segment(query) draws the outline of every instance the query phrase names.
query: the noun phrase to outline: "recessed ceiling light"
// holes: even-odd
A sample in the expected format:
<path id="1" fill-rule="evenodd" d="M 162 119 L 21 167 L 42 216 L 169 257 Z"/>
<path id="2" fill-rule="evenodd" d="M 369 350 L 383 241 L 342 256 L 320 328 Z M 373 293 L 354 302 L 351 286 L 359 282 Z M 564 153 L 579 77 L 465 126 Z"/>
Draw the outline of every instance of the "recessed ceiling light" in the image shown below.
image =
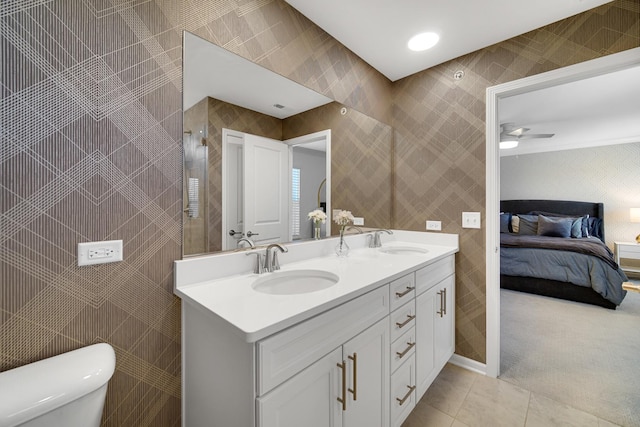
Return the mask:
<path id="1" fill-rule="evenodd" d="M 509 149 L 516 148 L 518 145 L 518 141 L 516 140 L 508 140 L 504 141 L 501 141 L 499 144 L 499 148 L 502 149 Z"/>
<path id="2" fill-rule="evenodd" d="M 415 51 L 421 51 L 426 50 L 436 45 L 439 40 L 439 36 L 432 32 L 427 32 L 416 35 L 409 40 L 408 45 L 409 49 Z"/>

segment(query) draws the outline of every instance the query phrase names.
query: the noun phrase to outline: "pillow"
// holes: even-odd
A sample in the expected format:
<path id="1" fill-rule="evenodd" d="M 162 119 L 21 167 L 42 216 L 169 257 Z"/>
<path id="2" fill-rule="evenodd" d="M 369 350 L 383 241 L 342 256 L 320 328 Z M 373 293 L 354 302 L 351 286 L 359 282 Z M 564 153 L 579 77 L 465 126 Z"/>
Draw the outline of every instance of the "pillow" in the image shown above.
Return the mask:
<path id="1" fill-rule="evenodd" d="M 560 237 L 567 238 L 571 237 L 573 220 L 572 218 L 559 218 L 547 217 L 543 215 L 539 215 L 538 220 L 538 225 L 537 234 L 541 236 Z"/>
<path id="2" fill-rule="evenodd" d="M 519 220 L 519 227 L 518 234 L 525 235 L 537 235 L 538 223 L 538 215 L 524 215 L 518 214 Z"/>
<path id="3" fill-rule="evenodd" d="M 528 214 L 543 215 L 550 218 L 570 218 L 573 220 L 571 233 L 571 237 L 576 238 L 589 237 L 588 228 L 588 220 L 589 215 L 582 216 L 576 217 L 575 215 L 571 215 L 556 213 L 552 213 L 541 211 L 533 211 Z"/>
<path id="4" fill-rule="evenodd" d="M 511 214 L 507 213 L 501 213 L 500 216 L 500 233 L 507 233 L 511 232 Z"/>
<path id="5" fill-rule="evenodd" d="M 519 218 L 517 215 L 513 215 L 511 221 L 511 229 L 513 233 L 519 233 Z"/>

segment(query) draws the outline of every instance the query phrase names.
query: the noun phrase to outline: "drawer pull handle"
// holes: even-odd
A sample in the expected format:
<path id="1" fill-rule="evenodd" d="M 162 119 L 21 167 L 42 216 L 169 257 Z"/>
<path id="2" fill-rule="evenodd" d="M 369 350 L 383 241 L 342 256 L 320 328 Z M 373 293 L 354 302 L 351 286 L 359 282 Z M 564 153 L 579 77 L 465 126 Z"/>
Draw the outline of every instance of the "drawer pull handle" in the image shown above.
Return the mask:
<path id="1" fill-rule="evenodd" d="M 408 341 L 408 346 L 404 351 L 400 352 L 396 352 L 397 356 L 401 359 L 402 358 L 414 347 L 416 343 L 414 341 L 413 343 L 409 342 Z"/>
<path id="2" fill-rule="evenodd" d="M 347 403 L 346 394 L 346 364 L 343 360 L 343 363 L 337 363 L 337 366 L 341 369 L 342 373 L 341 375 L 342 379 L 341 393 L 342 397 L 337 397 L 337 401 L 341 403 L 343 412 L 344 411 L 346 411 L 346 401 Z"/>
<path id="3" fill-rule="evenodd" d="M 348 390 L 353 396 L 353 400 L 356 401 L 357 399 L 357 353 L 353 352 L 353 356 L 349 355 L 348 358 L 353 361 L 353 389 L 349 388 Z"/>
<path id="4" fill-rule="evenodd" d="M 407 286 L 405 291 L 401 292 L 396 292 L 395 294 L 397 298 L 401 298 L 409 293 L 413 290 L 415 289 L 415 287 L 411 287 Z"/>
<path id="5" fill-rule="evenodd" d="M 396 398 L 396 399 L 399 403 L 399 404 L 401 407 L 410 396 L 413 391 L 415 390 L 416 386 L 406 386 L 410 389 L 409 390 L 405 396 L 401 399 L 402 398 Z"/>
<path id="6" fill-rule="evenodd" d="M 409 315 L 411 314 L 407 315 L 407 319 L 403 322 L 402 323 L 398 322 L 396 322 L 396 324 L 398 328 L 402 328 L 405 326 L 414 319 L 415 319 L 416 316 L 414 315 Z"/>

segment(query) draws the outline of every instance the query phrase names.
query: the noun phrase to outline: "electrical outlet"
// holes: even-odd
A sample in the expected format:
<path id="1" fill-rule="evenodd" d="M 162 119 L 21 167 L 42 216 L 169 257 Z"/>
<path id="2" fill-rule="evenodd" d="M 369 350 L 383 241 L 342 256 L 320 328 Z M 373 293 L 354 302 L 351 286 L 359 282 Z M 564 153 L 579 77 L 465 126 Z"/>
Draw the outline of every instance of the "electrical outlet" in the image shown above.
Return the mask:
<path id="1" fill-rule="evenodd" d="M 432 231 L 441 231 L 441 221 L 426 221 L 426 229 Z"/>
<path id="2" fill-rule="evenodd" d="M 362 217 L 354 217 L 353 224 L 354 225 L 360 226 L 364 226 L 364 218 Z"/>
<path id="3" fill-rule="evenodd" d="M 481 229 L 481 216 L 480 212 L 462 212 L 462 228 L 470 228 Z"/>
<path id="4" fill-rule="evenodd" d="M 123 240 L 111 240 L 113 241 L 90 242 L 78 243 L 78 266 L 92 265 L 116 262 L 123 260 Z"/>

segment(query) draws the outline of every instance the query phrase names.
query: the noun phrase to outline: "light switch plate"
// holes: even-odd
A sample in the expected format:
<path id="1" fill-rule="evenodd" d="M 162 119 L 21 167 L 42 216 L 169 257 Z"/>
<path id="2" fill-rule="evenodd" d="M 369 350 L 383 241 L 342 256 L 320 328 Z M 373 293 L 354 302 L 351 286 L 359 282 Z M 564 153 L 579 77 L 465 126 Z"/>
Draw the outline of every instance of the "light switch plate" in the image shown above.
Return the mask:
<path id="1" fill-rule="evenodd" d="M 364 218 L 362 217 L 354 217 L 353 224 L 354 225 L 360 226 L 364 226 Z"/>
<path id="2" fill-rule="evenodd" d="M 481 216 L 480 212 L 462 212 L 462 228 L 470 228 L 481 229 Z"/>
<path id="3" fill-rule="evenodd" d="M 78 266 L 92 265 L 116 262 L 123 260 L 123 240 L 114 240 L 110 241 L 90 242 L 78 243 Z"/>

